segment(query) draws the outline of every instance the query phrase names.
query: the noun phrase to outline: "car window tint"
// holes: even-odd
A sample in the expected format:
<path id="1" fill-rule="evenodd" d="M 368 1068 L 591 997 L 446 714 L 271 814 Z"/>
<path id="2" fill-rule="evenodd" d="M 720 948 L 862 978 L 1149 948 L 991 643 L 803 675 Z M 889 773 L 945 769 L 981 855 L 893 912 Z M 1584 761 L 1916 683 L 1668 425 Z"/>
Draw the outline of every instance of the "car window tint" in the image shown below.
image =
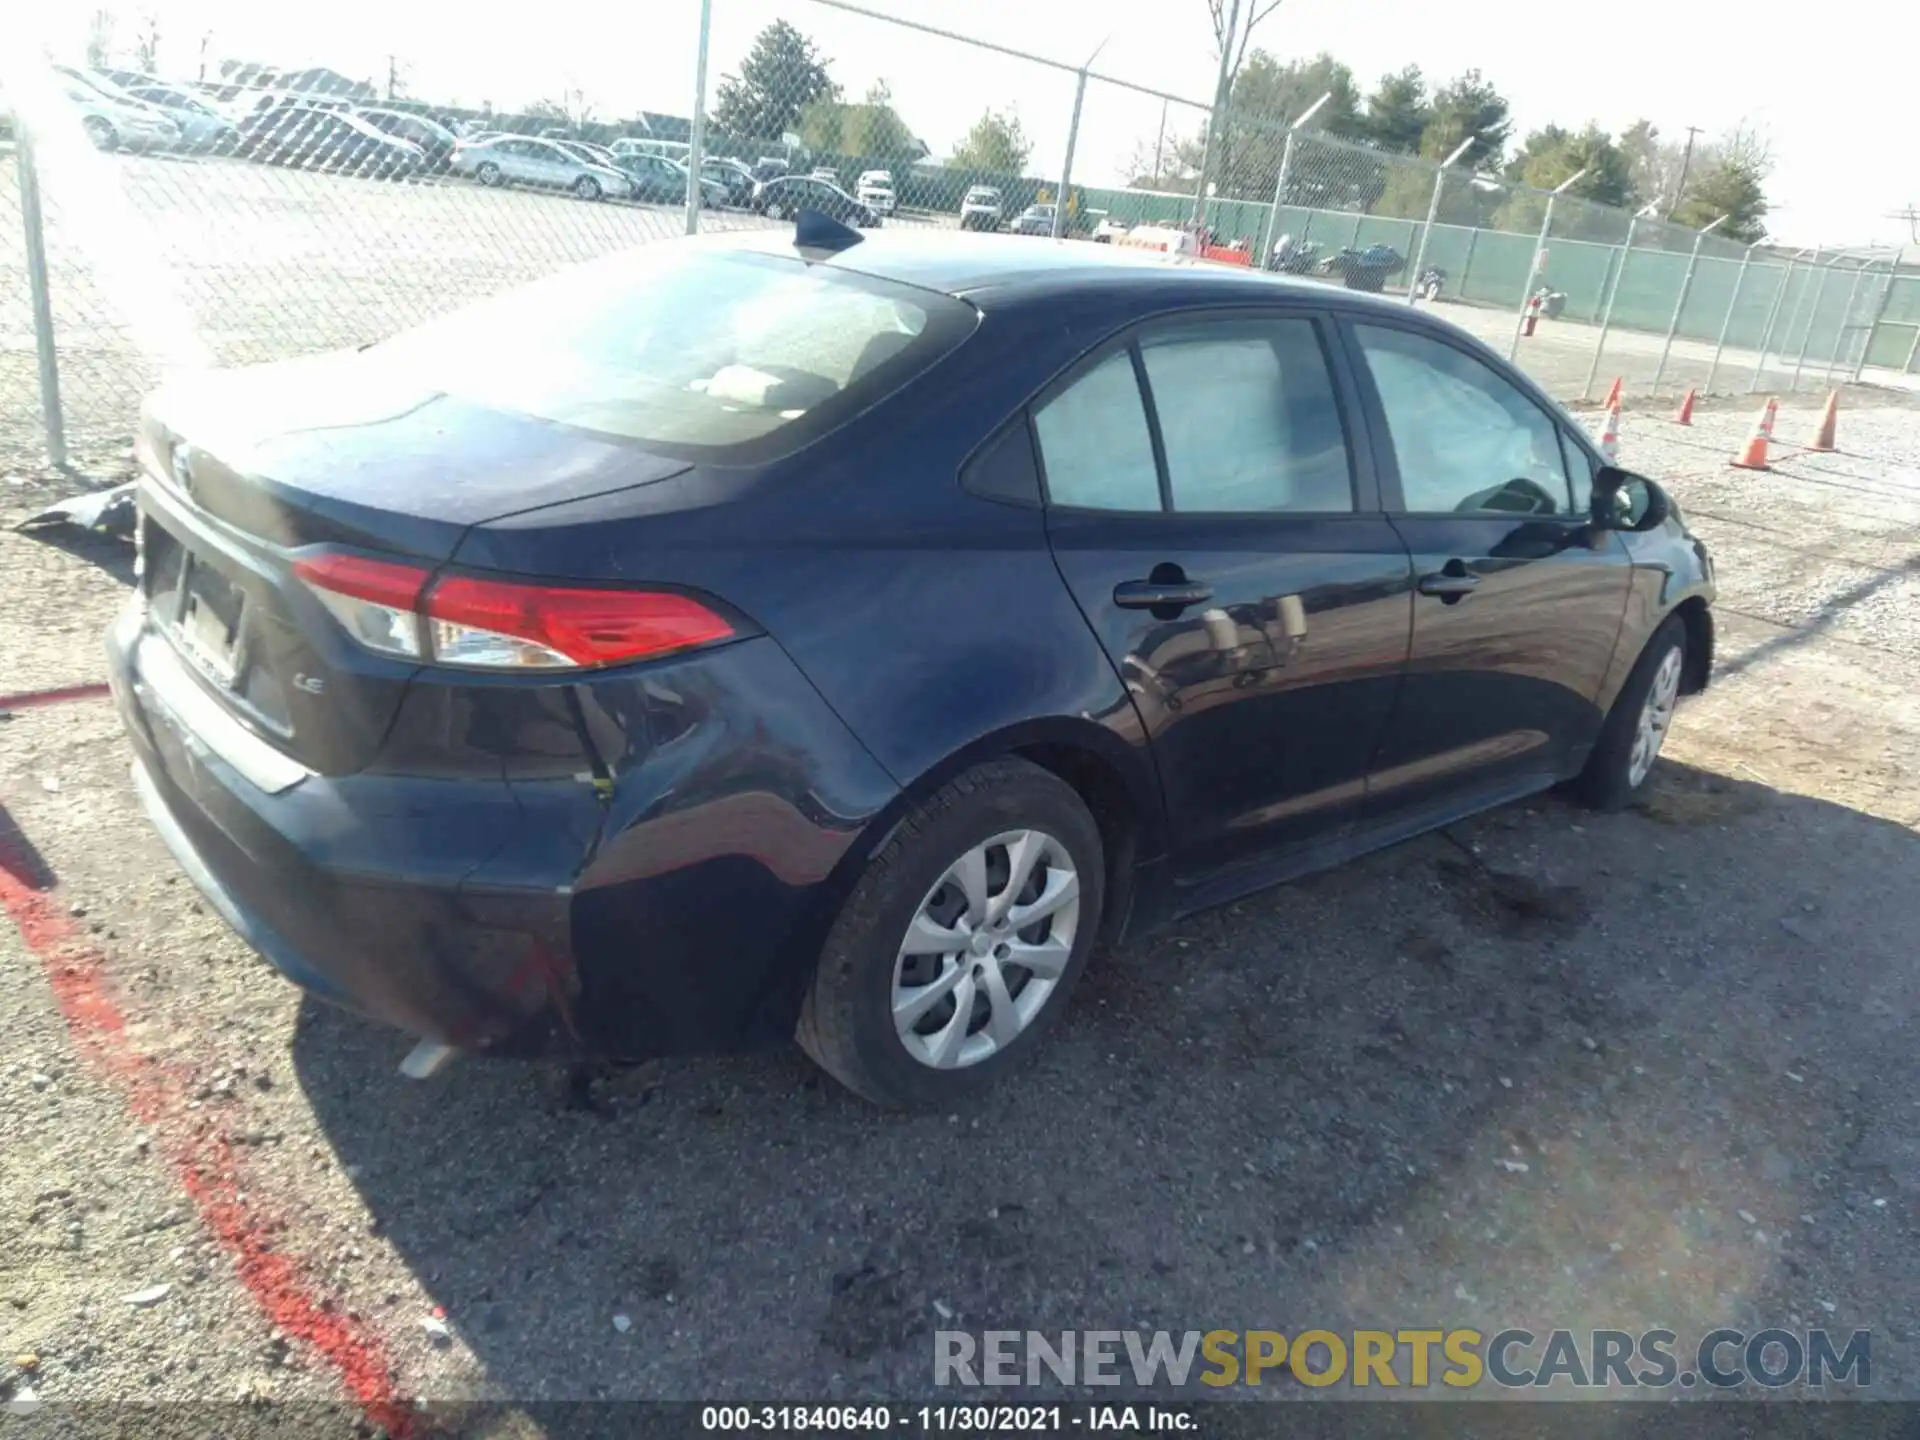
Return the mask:
<path id="1" fill-rule="evenodd" d="M 1123 350 L 1107 357 L 1041 406 L 1034 415 L 1050 503 L 1057 505 L 1110 510 L 1155 511 L 1161 509 L 1157 469 L 1145 412 L 1130 352 Z"/>
<path id="2" fill-rule="evenodd" d="M 1398 463 L 1404 507 L 1408 513 L 1507 513 L 1562 515 L 1575 513 L 1557 426 L 1546 412 L 1486 364 L 1443 342 L 1399 328 L 1356 325 L 1354 329 L 1379 395 Z"/>
<path id="3" fill-rule="evenodd" d="M 1174 510 L 1195 512 L 1347 512 L 1353 508 L 1350 464 L 1330 373 L 1311 321 L 1301 319 L 1210 324 L 1163 331 L 1142 338 L 1141 351 L 1163 441 Z"/>

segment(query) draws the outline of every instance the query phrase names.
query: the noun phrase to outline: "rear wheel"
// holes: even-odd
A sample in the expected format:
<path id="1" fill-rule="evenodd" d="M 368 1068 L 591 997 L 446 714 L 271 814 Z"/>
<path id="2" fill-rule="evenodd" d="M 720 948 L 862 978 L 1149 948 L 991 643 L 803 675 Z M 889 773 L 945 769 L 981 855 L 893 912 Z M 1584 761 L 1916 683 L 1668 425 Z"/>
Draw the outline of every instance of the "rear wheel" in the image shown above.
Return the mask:
<path id="1" fill-rule="evenodd" d="M 777 201 L 770 202 L 765 208 L 764 213 L 771 220 L 778 221 L 784 219 L 785 209 L 781 202 Z"/>
<path id="2" fill-rule="evenodd" d="M 1657 759 L 1677 708 L 1685 667 L 1685 630 L 1679 617 L 1671 616 L 1654 632 L 1610 711 L 1586 767 L 1575 783 L 1576 794 L 1591 807 L 1603 811 L 1620 810 L 1632 802 L 1642 791 Z"/>
<path id="3" fill-rule="evenodd" d="M 1022 760 L 986 763 L 962 774 L 912 811 L 862 874 L 829 936 L 801 1017 L 797 1039 L 816 1061 L 855 1092 L 887 1107 L 943 1106 L 987 1085 L 1025 1060 L 1063 1009 L 1097 933 L 1104 896 L 1104 861 L 1099 829 L 1079 796 L 1057 777 Z"/>
<path id="4" fill-rule="evenodd" d="M 118 149 L 120 142 L 117 130 L 104 116 L 87 116 L 83 127 L 90 142 L 98 151 L 108 152 Z"/>

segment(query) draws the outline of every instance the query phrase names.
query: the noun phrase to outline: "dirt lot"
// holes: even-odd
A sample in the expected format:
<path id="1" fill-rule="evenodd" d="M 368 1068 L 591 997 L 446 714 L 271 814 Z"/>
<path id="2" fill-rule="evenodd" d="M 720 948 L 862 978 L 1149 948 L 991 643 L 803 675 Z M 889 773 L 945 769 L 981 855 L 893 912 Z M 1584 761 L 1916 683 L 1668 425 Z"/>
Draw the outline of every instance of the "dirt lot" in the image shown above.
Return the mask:
<path id="1" fill-rule="evenodd" d="M 0 1079 L 0 1393 L 28 1386 L 43 1399 L 348 1397 L 399 1429 L 414 1398 L 925 1396 L 933 1329 L 1451 1324 L 1642 1328 L 1872 1327 L 1876 1392 L 1920 1397 L 1920 983 L 1912 943 L 1920 886 L 1920 413 L 1898 394 L 1849 392 L 1837 457 L 1787 452 L 1767 475 L 1727 468 L 1751 407 L 1710 403 L 1691 431 L 1630 409 L 1624 460 L 1669 480 L 1721 567 L 1720 656 L 1713 689 L 1686 709 L 1644 809 L 1602 818 L 1543 797 L 1215 913 L 1097 960 L 1043 1061 L 1015 1087 L 948 1117 L 881 1116 L 821 1080 L 797 1053 L 647 1066 L 579 1088 L 548 1068 L 467 1064 L 424 1086 L 397 1077 L 403 1039 L 301 1000 L 208 912 L 138 814 L 114 718 L 98 700 L 18 711 L 0 730 Z M 58 547 L 0 530 L 0 693 L 97 681 L 100 633 L 126 593 L 124 551 Z M 71 487 L 16 445 L 0 457 L 0 523 Z M 124 438 L 102 429 L 88 453 L 110 467 Z M 1814 413 L 1788 409 L 1777 433 L 1801 439 Z"/>

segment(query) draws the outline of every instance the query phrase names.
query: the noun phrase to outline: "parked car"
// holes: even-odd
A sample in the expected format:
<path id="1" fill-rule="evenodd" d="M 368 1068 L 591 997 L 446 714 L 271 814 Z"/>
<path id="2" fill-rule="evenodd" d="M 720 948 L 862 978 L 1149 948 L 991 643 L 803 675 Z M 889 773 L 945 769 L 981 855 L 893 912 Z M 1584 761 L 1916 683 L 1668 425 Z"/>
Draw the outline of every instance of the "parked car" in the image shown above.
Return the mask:
<path id="1" fill-rule="evenodd" d="M 1037 203 L 1028 207 L 1012 221 L 1009 227 L 1012 233 L 1029 235 L 1048 236 L 1052 235 L 1055 216 L 1055 205 L 1048 203 Z"/>
<path id="2" fill-rule="evenodd" d="M 631 181 L 633 198 L 648 203 L 684 206 L 687 197 L 688 173 L 686 167 L 678 162 L 657 154 L 642 152 L 625 154 L 618 159 L 619 170 Z M 729 192 L 724 182 L 703 178 L 701 184 L 702 205 L 711 208 L 727 204 Z"/>
<path id="3" fill-rule="evenodd" d="M 134 84 L 123 87 L 128 95 L 165 113 L 181 130 L 180 148 L 201 152 L 224 152 L 233 149 L 240 137 L 237 126 L 204 99 L 181 88 L 162 84 Z"/>
<path id="4" fill-rule="evenodd" d="M 863 238 L 829 223 L 802 256 L 786 228 L 631 248 L 354 352 L 174 378 L 138 422 L 141 603 L 122 609 L 108 639 L 109 673 L 147 814 L 213 908 L 297 984 L 422 1037 L 405 1069 L 427 1075 L 455 1053 L 643 1057 L 786 1042 L 877 1102 L 947 1108 L 1035 1053 L 1096 948 L 1564 781 L 1601 809 L 1643 792 L 1680 698 L 1706 686 L 1713 656 L 1713 562 L 1659 484 L 1608 465 L 1581 425 L 1495 352 L 1431 312 L 1331 287 L 1099 246 L 980 245 L 941 231 Z"/>
<path id="5" fill-rule="evenodd" d="M 485 186 L 516 184 L 569 190 L 579 199 L 595 201 L 608 197 L 629 198 L 636 194 L 633 181 L 621 170 L 585 161 L 548 139 L 519 135 L 505 135 L 474 141 L 461 141 L 453 149 L 449 164 L 452 172 L 469 175 Z"/>
<path id="6" fill-rule="evenodd" d="M 410 112 L 369 106 L 360 108 L 354 112 L 360 119 L 387 134 L 419 146 L 424 155 L 427 167 L 436 172 L 443 172 L 449 167 L 452 151 L 459 138 L 449 128 L 430 118 Z"/>
<path id="7" fill-rule="evenodd" d="M 861 174 L 855 187 L 855 198 L 878 214 L 884 216 L 892 214 L 896 207 L 896 196 L 892 175 L 887 170 L 869 170 Z"/>
<path id="8" fill-rule="evenodd" d="M 736 159 L 715 156 L 704 161 L 701 168 L 702 178 L 722 186 L 726 192 L 722 203 L 734 207 L 744 207 L 750 202 L 756 181 L 751 168 Z"/>
<path id="9" fill-rule="evenodd" d="M 993 187 L 975 186 L 965 191 L 959 213 L 960 228 L 964 230 L 998 230 L 1002 222 L 1002 200 L 1000 192 Z"/>
<path id="10" fill-rule="evenodd" d="M 89 86 L 68 80 L 61 88 L 77 115 L 89 141 L 97 150 L 110 151 L 122 148 L 135 151 L 171 149 L 182 143 L 180 126 L 155 107 L 115 101 Z"/>
<path id="11" fill-rule="evenodd" d="M 862 228 L 873 228 L 881 225 L 881 218 L 876 212 L 836 186 L 811 176 L 789 176 L 766 182 L 757 188 L 751 202 L 753 211 L 775 220 L 789 218 L 803 209 L 814 210 L 836 220 Z"/>
<path id="12" fill-rule="evenodd" d="M 426 154 L 418 145 L 389 135 L 349 112 L 294 106 L 284 106 L 259 112 L 239 124 L 238 155 L 262 163 L 399 180 L 418 173 L 426 166 Z"/>

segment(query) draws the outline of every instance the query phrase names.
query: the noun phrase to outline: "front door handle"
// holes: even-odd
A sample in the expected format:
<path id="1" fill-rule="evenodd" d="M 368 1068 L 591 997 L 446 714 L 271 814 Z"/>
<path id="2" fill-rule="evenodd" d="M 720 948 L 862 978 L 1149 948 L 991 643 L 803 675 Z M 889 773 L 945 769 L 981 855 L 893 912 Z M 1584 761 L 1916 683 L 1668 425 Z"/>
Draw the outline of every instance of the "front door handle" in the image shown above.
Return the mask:
<path id="1" fill-rule="evenodd" d="M 1212 598 L 1212 588 L 1204 583 L 1189 581 L 1165 582 L 1153 580 L 1131 580 L 1116 584 L 1113 594 L 1114 604 L 1119 607 L 1133 609 L 1182 609 L 1204 603 Z"/>
<path id="2" fill-rule="evenodd" d="M 1478 576 L 1463 573 L 1457 574 L 1443 571 L 1421 577 L 1418 587 L 1421 594 L 1440 597 L 1448 601 L 1454 601 L 1469 595 L 1480 584 Z"/>

